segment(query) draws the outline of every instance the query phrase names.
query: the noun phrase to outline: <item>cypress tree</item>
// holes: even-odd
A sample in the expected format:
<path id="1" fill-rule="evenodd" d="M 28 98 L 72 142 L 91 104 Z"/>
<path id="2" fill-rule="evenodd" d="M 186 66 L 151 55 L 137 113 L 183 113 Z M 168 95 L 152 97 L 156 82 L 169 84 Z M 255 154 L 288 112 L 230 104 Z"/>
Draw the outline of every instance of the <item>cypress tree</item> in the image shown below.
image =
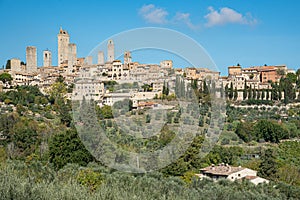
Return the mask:
<path id="1" fill-rule="evenodd" d="M 248 92 L 248 99 L 251 99 L 252 97 L 252 86 L 251 84 Z"/>
<path id="2" fill-rule="evenodd" d="M 256 99 L 256 90 L 254 86 L 253 93 L 253 99 Z"/>
<path id="3" fill-rule="evenodd" d="M 265 96 L 265 92 L 264 88 L 261 92 L 261 100 L 264 100 Z"/>
<path id="4" fill-rule="evenodd" d="M 261 96 L 260 97 L 260 92 L 261 91 L 257 90 L 257 95 L 256 99 L 259 100 Z"/>
<path id="5" fill-rule="evenodd" d="M 234 100 L 237 100 L 238 96 L 238 92 L 236 87 L 235 86 L 234 95 Z"/>
<path id="6" fill-rule="evenodd" d="M 228 84 L 226 84 L 225 89 L 225 98 L 228 98 Z"/>
<path id="7" fill-rule="evenodd" d="M 269 87 L 266 91 L 266 100 L 269 100 L 270 96 L 269 98 Z"/>
<path id="8" fill-rule="evenodd" d="M 243 99 L 244 101 L 247 97 L 247 87 L 246 80 L 245 80 L 243 92 Z"/>
<path id="9" fill-rule="evenodd" d="M 233 83 L 231 82 L 229 90 L 229 95 L 228 96 L 230 100 L 232 99 L 234 94 L 233 95 L 234 92 L 233 87 Z"/>
<path id="10" fill-rule="evenodd" d="M 265 90 L 263 90 L 265 89 L 261 90 L 261 100 L 264 100 L 265 96 Z"/>

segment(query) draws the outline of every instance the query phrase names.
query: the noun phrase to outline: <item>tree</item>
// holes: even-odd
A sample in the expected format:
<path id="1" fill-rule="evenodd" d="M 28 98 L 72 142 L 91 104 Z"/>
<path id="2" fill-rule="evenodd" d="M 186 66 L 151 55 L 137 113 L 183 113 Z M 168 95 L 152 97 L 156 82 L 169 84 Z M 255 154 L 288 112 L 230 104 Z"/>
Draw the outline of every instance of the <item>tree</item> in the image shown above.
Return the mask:
<path id="1" fill-rule="evenodd" d="M 49 100 L 53 105 L 54 103 L 54 109 L 58 112 L 62 123 L 63 123 L 67 126 L 70 126 L 72 119 L 71 114 L 70 116 L 71 107 L 71 103 L 69 99 L 68 101 L 66 97 L 67 91 L 67 89 L 65 84 L 61 82 L 55 82 L 50 88 L 47 92 L 50 96 L 49 95 Z"/>
<path id="2" fill-rule="evenodd" d="M 205 95 L 209 95 L 209 89 L 207 85 L 206 80 L 204 80 L 203 83 L 203 94 Z"/>
<path id="3" fill-rule="evenodd" d="M 220 97 L 223 98 L 224 98 L 224 86 L 222 81 L 220 91 Z"/>
<path id="4" fill-rule="evenodd" d="M 55 103 L 61 99 L 63 99 L 65 102 L 66 100 L 67 89 L 65 84 L 61 82 L 54 82 L 56 83 L 52 84 L 50 88 L 47 92 L 50 96 L 49 98 L 51 102 Z"/>
<path id="5" fill-rule="evenodd" d="M 5 69 L 11 69 L 11 64 L 10 60 L 7 60 L 6 64 Z"/>
<path id="6" fill-rule="evenodd" d="M 263 153 L 261 157 L 262 162 L 261 163 L 259 166 L 259 168 L 258 175 L 268 179 L 274 180 L 277 178 L 276 175 L 279 168 L 278 164 L 276 160 L 276 158 L 275 151 L 271 149 L 266 149 Z"/>
<path id="7" fill-rule="evenodd" d="M 228 98 L 229 91 L 228 86 L 228 84 L 226 84 L 225 89 L 225 97 Z"/>
<path id="8" fill-rule="evenodd" d="M 149 84 L 145 84 L 141 87 L 143 88 L 144 92 L 151 91 L 152 89 L 150 85 Z"/>
<path id="9" fill-rule="evenodd" d="M 109 119 L 113 118 L 113 114 L 112 111 L 111 106 L 105 105 L 104 106 L 100 108 L 99 106 L 96 107 L 96 111 L 97 115 L 101 120 L 104 119 Z"/>
<path id="10" fill-rule="evenodd" d="M 196 78 L 195 80 L 191 80 L 192 84 L 191 85 L 192 89 L 197 90 L 198 88 L 198 82 Z"/>
<path id="11" fill-rule="evenodd" d="M 261 140 L 259 139 L 263 139 L 267 142 L 279 143 L 281 139 L 285 139 L 289 137 L 286 135 L 288 131 L 284 130 L 280 125 L 274 122 L 267 120 L 260 120 L 260 121 L 256 123 L 255 128 L 254 126 L 257 141 Z"/>
<path id="12" fill-rule="evenodd" d="M 261 92 L 261 100 L 264 100 L 265 96 L 265 92 L 264 88 Z"/>
<path id="13" fill-rule="evenodd" d="M 293 73 L 288 73 L 286 76 L 287 80 L 288 78 L 291 83 L 296 83 L 297 79 L 297 75 Z"/>
<path id="14" fill-rule="evenodd" d="M 180 98 L 181 97 L 180 90 L 180 76 L 177 75 L 175 81 L 175 93 L 176 97 Z"/>
<path id="15" fill-rule="evenodd" d="M 272 83 L 271 96 L 271 100 L 276 100 L 274 101 L 278 100 L 278 87 L 277 83 L 273 84 Z"/>
<path id="16" fill-rule="evenodd" d="M 243 92 L 243 99 L 244 101 L 247 97 L 247 85 L 246 80 L 245 80 Z"/>
<path id="17" fill-rule="evenodd" d="M 238 96 L 238 92 L 236 87 L 235 86 L 234 93 L 234 100 L 237 100 Z"/>
<path id="18" fill-rule="evenodd" d="M 252 99 L 253 95 L 252 97 L 252 85 L 250 85 L 250 87 L 248 91 L 248 99 Z"/>
<path id="19" fill-rule="evenodd" d="M 15 144 L 16 151 L 18 152 L 16 156 L 19 158 L 25 158 L 25 157 L 30 155 L 36 151 L 37 151 L 41 141 L 41 137 L 38 132 L 38 126 L 37 122 L 26 118 L 24 118 L 14 125 L 13 130 L 12 142 Z"/>
<path id="20" fill-rule="evenodd" d="M 270 96 L 269 98 L 269 89 L 270 88 L 266 89 L 266 100 L 269 100 Z"/>
<path id="21" fill-rule="evenodd" d="M 277 69 L 276 71 L 278 75 L 283 76 L 285 75 L 285 70 L 281 69 Z"/>
<path id="22" fill-rule="evenodd" d="M 257 89 L 257 93 L 256 97 L 257 95 L 256 99 L 259 100 L 261 97 L 261 92 L 258 90 Z"/>
<path id="23" fill-rule="evenodd" d="M 4 83 L 9 83 L 13 80 L 12 76 L 8 73 L 3 73 L 1 74 L 0 75 L 0 81 L 2 81 Z"/>
<path id="24" fill-rule="evenodd" d="M 300 86 L 300 70 L 299 68 L 296 72 L 297 79 L 296 84 L 296 86 L 299 90 Z"/>
<path id="25" fill-rule="evenodd" d="M 64 83 L 65 79 L 62 75 L 59 75 L 56 80 L 56 82 Z"/>
<path id="26" fill-rule="evenodd" d="M 146 117 L 146 123 L 150 123 L 151 121 L 151 115 L 147 114 Z"/>
<path id="27" fill-rule="evenodd" d="M 300 74 L 300 67 L 298 70 L 297 68 L 296 74 L 299 78 Z"/>
<path id="28" fill-rule="evenodd" d="M 254 139 L 253 134 L 253 124 L 251 123 L 246 123 L 240 122 L 237 126 L 235 133 L 237 134 L 239 138 L 243 140 L 245 142 L 249 142 Z"/>
<path id="29" fill-rule="evenodd" d="M 256 99 L 256 95 L 257 91 L 254 86 L 253 93 L 253 97 L 252 95 L 253 99 Z"/>
<path id="30" fill-rule="evenodd" d="M 168 83 L 164 82 L 162 94 L 168 96 L 169 94 L 169 88 Z"/>
<path id="31" fill-rule="evenodd" d="M 59 133 L 60 134 L 55 134 L 51 139 L 49 143 L 49 160 L 54 166 L 56 170 L 60 169 L 68 163 L 76 163 L 82 166 L 85 166 L 90 162 L 94 160 L 93 156 L 87 151 L 85 147 L 82 143 L 75 129 L 70 129 L 65 132 Z"/>
<path id="32" fill-rule="evenodd" d="M 233 83 L 231 81 L 230 85 L 229 92 L 228 96 L 231 101 L 234 95 Z"/>
<path id="33" fill-rule="evenodd" d="M 294 87 L 290 79 L 286 78 L 282 78 L 280 81 L 280 87 L 283 88 L 284 96 L 284 103 L 286 104 L 292 102 L 296 97 L 296 95 Z"/>

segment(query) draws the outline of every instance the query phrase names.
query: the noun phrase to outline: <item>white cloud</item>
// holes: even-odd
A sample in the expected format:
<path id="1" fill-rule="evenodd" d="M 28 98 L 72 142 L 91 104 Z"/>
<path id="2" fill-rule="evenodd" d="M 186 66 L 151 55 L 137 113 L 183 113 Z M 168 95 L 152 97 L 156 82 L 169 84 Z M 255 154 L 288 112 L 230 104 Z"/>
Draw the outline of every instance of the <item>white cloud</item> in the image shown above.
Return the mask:
<path id="1" fill-rule="evenodd" d="M 177 12 L 174 18 L 174 22 L 177 23 L 183 23 L 187 26 L 192 29 L 197 29 L 201 26 L 193 24 L 191 21 L 190 17 L 190 13 L 185 13 Z"/>
<path id="2" fill-rule="evenodd" d="M 161 8 L 157 8 L 155 5 L 151 4 L 147 5 L 145 5 L 139 9 L 139 13 L 146 21 L 146 22 L 154 24 L 164 24 L 168 22 L 168 21 L 166 18 L 168 14 L 168 13 L 165 9 Z"/>
<path id="3" fill-rule="evenodd" d="M 213 7 L 209 7 L 208 10 L 209 10 L 209 14 L 206 15 L 205 18 L 207 21 L 206 26 L 209 27 L 220 25 L 230 24 L 240 24 L 253 25 L 257 23 L 257 20 L 252 17 L 250 13 L 248 13 L 245 15 L 242 14 L 230 8 L 226 7 L 221 8 L 219 12 L 215 10 L 214 9 Z"/>

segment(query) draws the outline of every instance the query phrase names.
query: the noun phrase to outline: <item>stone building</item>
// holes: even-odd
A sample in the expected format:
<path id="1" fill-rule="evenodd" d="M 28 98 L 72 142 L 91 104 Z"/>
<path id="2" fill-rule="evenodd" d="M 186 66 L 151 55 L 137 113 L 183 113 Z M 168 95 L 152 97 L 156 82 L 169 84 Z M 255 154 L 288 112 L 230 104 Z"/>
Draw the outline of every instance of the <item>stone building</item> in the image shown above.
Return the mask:
<path id="1" fill-rule="evenodd" d="M 197 69 L 193 67 L 187 67 L 189 68 L 185 68 L 184 71 L 187 79 L 194 79 L 192 80 L 197 79 L 196 72 L 197 74 Z"/>
<path id="2" fill-rule="evenodd" d="M 19 72 L 16 72 L 12 74 L 13 80 L 13 84 L 16 85 L 32 85 L 32 82 L 35 81 L 37 75 L 38 77 L 38 75 L 39 74 L 35 73 Z"/>
<path id="3" fill-rule="evenodd" d="M 214 71 L 207 68 L 197 68 L 196 75 L 197 73 L 197 79 L 200 80 L 208 79 L 213 80 L 218 80 L 220 76 L 220 72 Z"/>
<path id="4" fill-rule="evenodd" d="M 234 167 L 226 164 L 226 165 L 222 163 L 216 166 L 214 165 L 209 166 L 205 168 L 200 169 L 201 174 L 196 175 L 202 178 L 209 178 L 216 181 L 220 179 L 227 179 L 231 181 L 246 179 L 254 180 L 253 183 L 257 185 L 257 184 L 262 183 L 269 183 L 269 181 L 265 179 L 261 178 L 257 176 L 257 171 L 249 169 L 250 168 L 244 168 L 240 166 L 238 167 Z"/>
<path id="5" fill-rule="evenodd" d="M 113 62 L 115 58 L 114 57 L 114 45 L 113 40 L 109 40 L 107 46 L 107 62 Z"/>
<path id="6" fill-rule="evenodd" d="M 104 52 L 102 51 L 98 51 L 98 60 L 97 64 L 102 65 L 104 65 L 105 61 L 104 60 Z"/>
<path id="7" fill-rule="evenodd" d="M 112 69 L 112 76 L 113 80 L 118 80 L 122 78 L 123 72 L 123 65 L 120 60 L 115 60 L 114 62 L 113 60 Z"/>
<path id="8" fill-rule="evenodd" d="M 160 62 L 160 67 L 164 69 L 172 69 L 173 67 L 173 61 L 171 60 L 165 60 Z"/>
<path id="9" fill-rule="evenodd" d="M 72 95 L 72 99 L 75 100 L 83 100 L 83 96 L 86 100 L 94 99 L 92 100 L 98 101 L 102 99 L 104 94 L 104 83 L 100 82 L 102 81 L 97 81 L 90 79 L 82 79 L 75 82 L 75 87 Z"/>
<path id="10" fill-rule="evenodd" d="M 72 43 L 71 42 L 68 46 L 68 68 L 67 73 L 70 74 L 74 72 L 74 66 L 76 65 L 77 61 L 77 48 L 76 44 Z"/>
<path id="11" fill-rule="evenodd" d="M 70 37 L 67 31 L 60 28 L 59 34 L 57 35 L 58 41 L 58 66 L 60 66 L 64 61 L 68 60 L 69 50 L 69 43 Z"/>
<path id="12" fill-rule="evenodd" d="M 130 51 L 126 51 L 125 53 L 124 51 L 124 67 L 125 69 L 129 69 L 129 64 L 133 62 L 132 61 L 131 52 Z"/>
<path id="13" fill-rule="evenodd" d="M 43 67 L 48 67 L 52 66 L 52 55 L 51 51 L 47 50 L 44 50 L 43 53 Z"/>
<path id="14" fill-rule="evenodd" d="M 20 59 L 14 58 L 13 57 L 10 61 L 11 71 L 14 72 L 20 72 L 25 71 L 25 66 L 22 66 L 21 63 Z"/>
<path id="15" fill-rule="evenodd" d="M 26 72 L 30 73 L 37 72 L 37 51 L 36 47 L 32 46 L 28 46 L 26 49 Z"/>
<path id="16" fill-rule="evenodd" d="M 130 99 L 132 98 L 132 94 L 130 93 L 105 93 L 103 97 L 103 100 L 101 104 L 100 102 L 100 106 L 108 105 L 109 106 L 113 106 L 115 102 L 121 101 L 125 99 Z"/>
<path id="17" fill-rule="evenodd" d="M 92 65 L 93 63 L 93 57 L 91 56 L 87 56 L 85 59 L 85 64 L 88 65 Z"/>
<path id="18" fill-rule="evenodd" d="M 228 76 L 237 75 L 241 75 L 242 74 L 242 70 L 241 66 L 232 66 L 228 67 Z"/>

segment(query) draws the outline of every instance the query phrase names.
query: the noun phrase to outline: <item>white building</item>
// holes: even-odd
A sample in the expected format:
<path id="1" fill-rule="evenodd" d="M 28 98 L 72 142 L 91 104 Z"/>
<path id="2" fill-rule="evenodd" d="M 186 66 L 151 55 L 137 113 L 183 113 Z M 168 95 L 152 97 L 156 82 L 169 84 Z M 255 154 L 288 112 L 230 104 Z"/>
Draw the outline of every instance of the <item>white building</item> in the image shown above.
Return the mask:
<path id="1" fill-rule="evenodd" d="M 77 80 L 75 84 L 75 88 L 74 88 L 72 96 L 72 100 L 83 100 L 83 96 L 86 100 L 88 100 L 92 99 L 96 101 L 100 101 L 103 97 L 104 93 L 104 84 L 100 81 L 95 81 L 91 79 L 84 79 L 80 80 Z"/>
<path id="2" fill-rule="evenodd" d="M 260 177 L 257 176 L 257 171 L 249 169 L 250 168 L 244 168 L 240 166 L 238 167 L 233 167 L 226 164 L 226 165 L 222 163 L 216 166 L 214 165 L 209 166 L 205 168 L 200 169 L 201 174 L 196 175 L 202 178 L 209 178 L 216 181 L 222 179 L 227 179 L 231 181 L 233 181 L 243 179 L 247 179 L 249 180 L 256 185 L 260 183 L 269 183 L 269 181 Z"/>

